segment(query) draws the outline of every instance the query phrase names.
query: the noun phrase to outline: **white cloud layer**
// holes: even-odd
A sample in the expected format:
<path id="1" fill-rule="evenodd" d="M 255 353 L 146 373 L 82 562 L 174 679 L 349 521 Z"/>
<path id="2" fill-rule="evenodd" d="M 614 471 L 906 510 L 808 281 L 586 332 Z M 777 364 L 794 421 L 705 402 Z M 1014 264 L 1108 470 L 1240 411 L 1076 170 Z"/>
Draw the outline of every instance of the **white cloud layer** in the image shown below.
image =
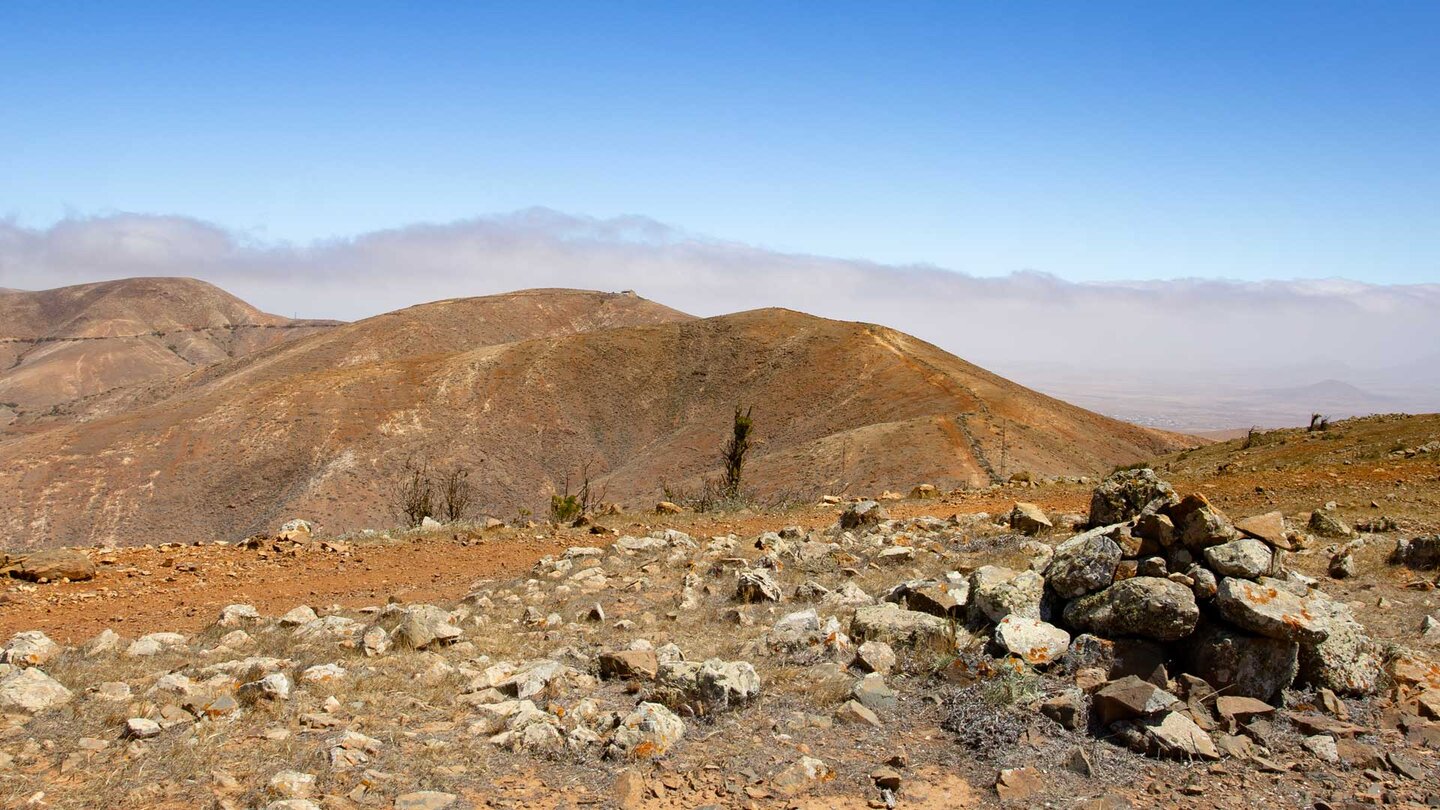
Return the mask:
<path id="1" fill-rule="evenodd" d="M 177 216 L 120 215 L 70 219 L 42 229 L 0 220 L 0 287 L 38 289 L 128 276 L 184 275 L 210 281 L 269 311 L 290 316 L 354 319 L 424 301 L 534 287 L 622 288 L 700 316 L 781 305 L 833 318 L 879 322 L 919 336 L 978 364 L 1083 402 L 1095 390 L 1122 385 L 1203 391 L 1210 383 L 1228 392 L 1340 379 L 1401 398 L 1390 400 L 1413 409 L 1440 407 L 1440 284 L 1384 286 L 1342 280 L 1245 282 L 1194 280 L 1078 284 L 1033 271 L 986 279 L 926 266 L 888 266 L 868 262 L 783 253 L 691 235 L 643 217 L 596 219 L 536 209 L 439 225 L 416 225 L 305 245 L 271 244 L 208 223 Z"/>

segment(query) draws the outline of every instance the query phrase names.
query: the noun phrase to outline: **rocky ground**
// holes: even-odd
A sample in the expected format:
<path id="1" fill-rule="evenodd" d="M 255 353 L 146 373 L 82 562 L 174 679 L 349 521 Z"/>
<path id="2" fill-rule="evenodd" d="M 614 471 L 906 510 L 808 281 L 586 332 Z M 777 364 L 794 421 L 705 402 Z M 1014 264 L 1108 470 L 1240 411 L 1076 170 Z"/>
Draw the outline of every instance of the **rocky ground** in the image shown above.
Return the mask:
<path id="1" fill-rule="evenodd" d="M 1023 482 L 978 492 L 822 503 L 780 514 L 616 515 L 594 528 L 469 529 L 341 542 L 294 533 L 246 546 L 165 546 L 14 561 L 12 584 L 0 609 L 7 638 L 0 676 L 0 805 L 23 807 L 449 808 L 482 807 L 958 807 L 998 805 L 1067 807 L 1440 805 L 1440 604 L 1437 600 L 1439 453 L 1421 450 L 1440 431 L 1432 421 L 1341 422 L 1327 439 L 1289 430 L 1169 457 L 1099 482 Z"/>

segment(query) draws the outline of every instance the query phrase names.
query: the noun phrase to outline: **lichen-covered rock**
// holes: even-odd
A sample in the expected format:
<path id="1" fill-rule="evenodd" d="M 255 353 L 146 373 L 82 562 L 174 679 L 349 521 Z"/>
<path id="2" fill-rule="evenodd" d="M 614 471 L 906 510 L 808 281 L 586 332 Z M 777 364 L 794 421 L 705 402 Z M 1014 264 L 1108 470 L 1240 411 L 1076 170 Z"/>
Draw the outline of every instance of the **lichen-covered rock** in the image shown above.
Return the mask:
<path id="1" fill-rule="evenodd" d="M 1055 592 L 1064 598 L 1075 598 L 1105 588 L 1113 581 L 1116 568 L 1122 558 L 1122 551 L 1119 545 L 1105 533 L 1109 527 L 1091 530 L 1067 540 L 1056 547 L 1053 558 L 1045 571 L 1045 580 Z"/>
<path id="2" fill-rule="evenodd" d="M 888 513 L 876 502 L 872 500 L 864 500 L 849 506 L 842 512 L 839 522 L 841 528 L 846 530 L 875 525 L 889 518 Z"/>
<path id="3" fill-rule="evenodd" d="M 1402 538 L 1397 540 L 1397 544 L 1389 559 L 1392 564 L 1402 565 L 1419 570 L 1431 570 L 1440 568 L 1440 535 L 1430 535 L 1410 539 Z"/>
<path id="4" fill-rule="evenodd" d="M 1208 502 L 1203 495 L 1193 494 L 1187 496 L 1176 506 L 1169 513 L 1175 525 L 1180 542 L 1189 549 L 1198 550 L 1237 539 L 1240 535 L 1222 511 Z"/>
<path id="5" fill-rule="evenodd" d="M 1309 531 L 1321 537 L 1334 538 L 1340 538 L 1349 537 L 1352 533 L 1351 529 L 1339 518 L 1326 510 L 1317 510 L 1312 512 L 1307 525 Z"/>
<path id="6" fill-rule="evenodd" d="M 393 606 L 382 615 L 381 626 L 389 626 L 391 640 L 401 647 L 416 649 L 426 649 L 454 642 L 463 634 L 463 630 L 450 622 L 450 613 L 442 608 L 427 604 L 411 604 L 403 607 Z"/>
<path id="7" fill-rule="evenodd" d="M 722 710 L 748 702 L 758 696 L 761 690 L 761 681 L 753 665 L 743 661 L 724 661 L 717 659 L 711 659 L 702 663 L 697 675 L 698 698 L 708 707 Z"/>
<path id="8" fill-rule="evenodd" d="M 683 721 L 666 707 L 658 703 L 644 702 L 623 718 L 612 734 L 608 754 L 613 757 L 651 758 L 661 756 L 683 738 L 686 729 Z"/>
<path id="9" fill-rule="evenodd" d="M 1012 615 L 1001 620 L 996 626 L 995 639 L 1000 646 L 1032 665 L 1040 666 L 1052 663 L 1065 655 L 1070 643 L 1070 634 L 1064 630 L 1039 620 Z"/>
<path id="10" fill-rule="evenodd" d="M 43 665 L 59 654 L 62 648 L 41 631 L 33 630 L 18 633 L 10 639 L 0 651 L 0 662 L 7 663 L 19 667 Z"/>
<path id="11" fill-rule="evenodd" d="M 1187 641 L 1184 652 L 1186 670 L 1203 679 L 1210 685 L 1223 693 L 1270 701 L 1293 682 L 1297 674 L 1299 645 L 1293 642 L 1256 635 L 1208 621 Z"/>
<path id="12" fill-rule="evenodd" d="M 1217 574 L 1223 577 L 1240 577 L 1250 579 L 1255 579 L 1272 573 L 1274 561 L 1270 548 L 1263 542 L 1248 537 L 1205 548 L 1203 554 L 1208 565 Z"/>
<path id="13" fill-rule="evenodd" d="M 1353 616 L 1348 606 L 1327 599 L 1319 604 L 1327 613 L 1328 633 L 1324 640 L 1314 644 L 1301 644 L 1299 652 L 1299 680 L 1314 686 L 1328 688 L 1339 694 L 1358 696 L 1374 694 L 1384 662 L 1381 646 L 1367 635 L 1363 626 Z"/>
<path id="14" fill-rule="evenodd" d="M 780 602 L 783 596 L 780 586 L 769 572 L 762 570 L 740 571 L 737 575 L 736 600 L 747 603 L 768 602 Z"/>
<path id="15" fill-rule="evenodd" d="M 1070 602 L 1064 610 L 1064 619 L 1070 627 L 1107 636 L 1135 636 L 1163 641 L 1177 640 L 1191 633 L 1199 620 L 1199 610 L 1193 593 L 1190 588 L 1167 579 L 1151 577 L 1135 577 L 1118 582 L 1106 589 Z"/>
<path id="16" fill-rule="evenodd" d="M 1175 492 L 1169 484 L 1159 478 L 1153 470 L 1147 469 L 1125 470 L 1112 474 L 1093 490 L 1090 509 L 1090 525 L 1096 527 L 1125 522 L 1139 515 L 1146 506 L 1158 498 L 1175 498 Z"/>
<path id="17" fill-rule="evenodd" d="M 857 609 L 851 624 L 850 634 L 856 641 L 879 640 L 897 646 L 938 651 L 948 651 L 954 644 L 953 628 L 950 621 L 925 613 L 904 609 L 891 603 L 883 603 L 873 606 L 864 606 Z"/>
<path id="18" fill-rule="evenodd" d="M 1302 596 L 1298 595 L 1283 582 L 1266 577 L 1257 582 L 1234 577 L 1225 577 L 1220 582 L 1214 601 L 1215 606 L 1223 617 L 1236 627 L 1271 638 L 1313 644 L 1323 641 L 1329 632 L 1327 598 L 1317 592 Z"/>
<path id="19" fill-rule="evenodd" d="M 711 659 L 704 662 L 668 661 L 659 665 L 657 679 L 662 695 L 668 695 L 667 702 L 698 703 L 712 711 L 729 709 L 755 699 L 761 689 L 761 681 L 753 666 L 749 662 Z"/>
<path id="20" fill-rule="evenodd" d="M 984 566 L 971 573 L 971 602 L 978 611 L 991 621 L 998 622 L 1011 614 L 1034 619 L 1041 619 L 1045 582 L 1043 577 L 1032 571 L 1019 572 L 999 566 Z"/>

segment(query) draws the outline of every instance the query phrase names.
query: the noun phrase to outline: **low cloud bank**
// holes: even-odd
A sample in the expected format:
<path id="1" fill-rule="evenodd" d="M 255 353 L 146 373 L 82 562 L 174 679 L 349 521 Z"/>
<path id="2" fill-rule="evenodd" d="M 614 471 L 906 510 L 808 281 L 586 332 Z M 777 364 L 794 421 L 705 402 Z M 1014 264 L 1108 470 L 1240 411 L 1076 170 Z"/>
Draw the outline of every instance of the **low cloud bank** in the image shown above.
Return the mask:
<path id="1" fill-rule="evenodd" d="M 139 275 L 182 275 L 208 280 L 273 313 L 292 316 L 354 319 L 424 301 L 536 287 L 624 289 L 701 316 L 776 305 L 836 318 L 877 322 L 910 332 L 981 365 L 1044 389 L 1047 375 L 1083 383 L 1166 386 L 1178 381 L 1203 389 L 1207 375 L 1223 388 L 1298 385 L 1334 378 L 1403 394 L 1410 408 L 1429 399 L 1440 410 L 1440 284 L 1386 286 L 1341 280 L 1238 282 L 1205 279 L 1076 284 L 1045 273 L 1023 272 L 1001 277 L 975 277 L 934 267 L 902 266 L 778 252 L 693 235 L 642 217 L 596 219 L 534 209 L 440 225 L 416 225 L 304 245 L 269 243 L 198 220 L 173 216 L 120 215 L 70 219 L 42 229 L 0 221 L 0 287 L 36 289 Z"/>

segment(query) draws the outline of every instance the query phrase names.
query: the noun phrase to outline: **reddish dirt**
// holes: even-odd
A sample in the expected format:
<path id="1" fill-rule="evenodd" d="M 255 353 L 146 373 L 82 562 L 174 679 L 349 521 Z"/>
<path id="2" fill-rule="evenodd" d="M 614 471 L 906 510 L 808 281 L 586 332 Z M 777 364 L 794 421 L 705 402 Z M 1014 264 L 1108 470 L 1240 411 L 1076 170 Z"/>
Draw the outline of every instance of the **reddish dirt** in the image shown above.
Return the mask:
<path id="1" fill-rule="evenodd" d="M 0 638 L 27 629 L 41 629 L 61 643 L 79 643 L 107 627 L 129 638 L 157 631 L 194 632 L 212 623 L 224 605 L 252 603 L 263 613 L 275 616 L 299 605 L 356 607 L 384 603 L 390 596 L 406 602 L 450 602 L 465 596 L 475 580 L 519 577 L 538 559 L 573 546 L 607 545 L 615 535 L 595 535 L 584 529 L 504 529 L 462 534 L 434 533 L 400 541 L 351 543 L 347 555 L 321 550 L 317 541 L 312 549 L 289 555 L 213 545 L 121 548 L 111 553 L 91 553 L 101 564 L 97 578 L 86 582 L 30 585 L 12 581 L 0 587 Z M 834 523 L 840 507 L 820 504 L 774 513 L 714 515 L 632 515 L 601 520 L 621 533 L 642 534 L 671 526 L 701 538 L 732 533 L 748 537 L 789 523 L 815 529 Z M 1008 492 L 948 496 L 943 499 L 886 502 L 887 511 L 897 517 L 1009 510 L 1016 494 Z M 1044 505 L 1055 511 L 1083 511 L 1088 496 L 1079 488 L 1034 490 Z"/>

